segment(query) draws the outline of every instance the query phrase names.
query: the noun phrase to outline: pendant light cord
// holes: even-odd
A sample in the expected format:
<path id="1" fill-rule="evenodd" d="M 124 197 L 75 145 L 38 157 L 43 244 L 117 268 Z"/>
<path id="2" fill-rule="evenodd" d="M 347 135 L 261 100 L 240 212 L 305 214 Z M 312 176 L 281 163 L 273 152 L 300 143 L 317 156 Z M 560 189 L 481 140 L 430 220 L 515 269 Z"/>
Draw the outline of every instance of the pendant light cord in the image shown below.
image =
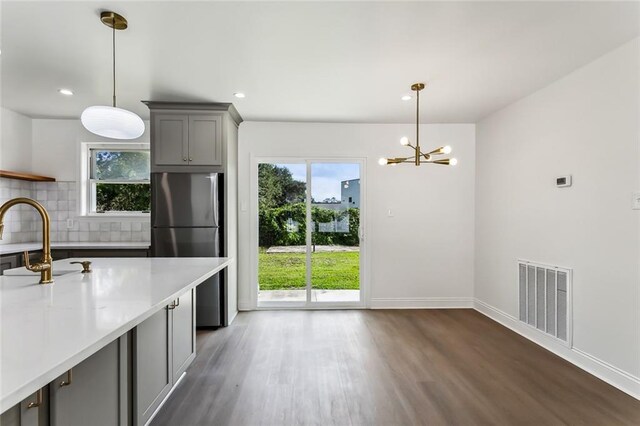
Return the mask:
<path id="1" fill-rule="evenodd" d="M 420 118 L 419 113 L 420 101 L 419 96 L 420 98 L 420 88 L 416 92 L 416 138 L 415 161 L 415 165 L 418 166 L 420 165 L 420 158 L 421 152 L 420 154 L 419 133 L 419 128 Z"/>
<path id="2" fill-rule="evenodd" d="M 115 26 L 115 21 L 114 19 L 112 30 L 112 46 L 113 68 L 113 106 L 115 109 L 116 105 L 116 49 L 115 34 L 116 30 Z"/>

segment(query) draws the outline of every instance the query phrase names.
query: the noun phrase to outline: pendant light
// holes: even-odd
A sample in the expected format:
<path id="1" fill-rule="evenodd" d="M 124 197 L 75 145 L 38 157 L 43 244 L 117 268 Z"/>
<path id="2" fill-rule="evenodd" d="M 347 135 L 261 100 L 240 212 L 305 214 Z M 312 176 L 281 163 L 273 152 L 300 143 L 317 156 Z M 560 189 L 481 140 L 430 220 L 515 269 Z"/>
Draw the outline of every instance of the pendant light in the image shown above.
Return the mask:
<path id="1" fill-rule="evenodd" d="M 423 153 L 420 148 L 419 137 L 419 121 L 420 117 L 419 113 L 420 93 L 425 87 L 425 83 L 416 83 L 411 86 L 411 90 L 416 91 L 416 133 L 415 146 L 411 144 L 410 140 L 405 136 L 400 139 L 400 145 L 409 147 L 414 150 L 414 154 L 408 157 L 384 158 L 379 159 L 379 165 L 392 165 L 404 163 L 411 163 L 418 167 L 422 164 L 457 165 L 457 161 L 455 158 L 445 159 L 438 159 L 434 156 L 445 154 L 447 155 L 451 153 L 451 146 L 446 146 L 440 147 L 427 153 Z"/>
<path id="2" fill-rule="evenodd" d="M 100 18 L 102 23 L 112 29 L 113 69 L 113 106 L 91 106 L 85 109 L 81 116 L 81 121 L 84 127 L 89 131 L 97 135 L 109 138 L 126 140 L 138 138 L 144 133 L 145 127 L 143 120 L 136 114 L 130 111 L 116 107 L 116 53 L 115 36 L 116 30 L 125 30 L 128 26 L 127 20 L 122 16 L 114 12 L 106 11 L 101 13 Z"/>

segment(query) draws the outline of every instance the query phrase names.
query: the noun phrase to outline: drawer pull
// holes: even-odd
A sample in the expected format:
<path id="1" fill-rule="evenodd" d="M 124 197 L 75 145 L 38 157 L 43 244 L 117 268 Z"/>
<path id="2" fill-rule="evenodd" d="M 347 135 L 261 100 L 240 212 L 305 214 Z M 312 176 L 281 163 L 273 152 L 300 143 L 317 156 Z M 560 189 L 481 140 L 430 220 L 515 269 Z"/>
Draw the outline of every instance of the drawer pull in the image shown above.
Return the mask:
<path id="1" fill-rule="evenodd" d="M 69 386 L 71 383 L 72 385 L 73 377 L 72 369 L 71 369 L 67 371 L 67 379 L 66 381 L 64 380 L 60 382 L 59 387 Z"/>
<path id="2" fill-rule="evenodd" d="M 27 406 L 28 409 L 38 407 L 43 404 L 43 392 L 41 387 L 36 393 L 36 401 L 34 402 L 30 402 Z"/>

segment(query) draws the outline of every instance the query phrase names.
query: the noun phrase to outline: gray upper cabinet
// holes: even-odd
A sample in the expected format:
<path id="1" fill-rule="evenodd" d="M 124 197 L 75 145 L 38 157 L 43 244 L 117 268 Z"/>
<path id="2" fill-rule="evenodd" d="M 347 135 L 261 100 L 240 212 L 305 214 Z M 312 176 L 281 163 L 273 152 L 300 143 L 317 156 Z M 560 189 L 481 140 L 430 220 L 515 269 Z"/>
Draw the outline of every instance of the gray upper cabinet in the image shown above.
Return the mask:
<path id="1" fill-rule="evenodd" d="M 176 382 L 195 358 L 196 352 L 195 325 L 195 299 L 195 290 L 194 288 L 181 296 L 172 313 L 172 325 L 173 329 L 172 336 L 172 349 L 173 381 Z"/>
<path id="2" fill-rule="evenodd" d="M 155 165 L 188 165 L 189 153 L 189 118 L 187 115 L 173 114 L 159 114 L 154 116 L 153 125 L 154 141 L 153 158 Z"/>
<path id="3" fill-rule="evenodd" d="M 121 393 L 127 392 L 126 371 L 121 371 L 121 364 L 120 341 L 126 342 L 126 337 L 114 341 L 50 383 L 49 387 L 50 403 L 50 426 L 81 426 L 90 424 L 97 426 L 115 426 L 126 424 L 128 406 L 121 407 Z M 127 368 L 125 363 L 122 368 Z"/>
<path id="4" fill-rule="evenodd" d="M 155 166 L 222 166 L 222 116 L 218 114 L 158 114 L 153 117 L 153 157 Z"/>
<path id="5" fill-rule="evenodd" d="M 237 149 L 237 129 L 242 119 L 233 105 L 229 103 L 191 103 L 144 101 L 151 111 L 151 142 L 150 146 L 152 158 L 151 172 L 225 172 L 229 161 L 236 161 L 229 156 Z"/>
<path id="6" fill-rule="evenodd" d="M 189 115 L 189 132 L 188 161 L 190 165 L 207 166 L 222 166 L 222 119 L 221 115 Z"/>

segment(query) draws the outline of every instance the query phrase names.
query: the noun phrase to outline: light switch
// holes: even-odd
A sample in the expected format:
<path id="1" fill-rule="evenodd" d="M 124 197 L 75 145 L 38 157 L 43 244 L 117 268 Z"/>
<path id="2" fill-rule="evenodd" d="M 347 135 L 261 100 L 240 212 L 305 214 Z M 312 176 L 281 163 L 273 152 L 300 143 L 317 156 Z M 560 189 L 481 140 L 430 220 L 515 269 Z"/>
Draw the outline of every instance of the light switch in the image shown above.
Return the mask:
<path id="1" fill-rule="evenodd" d="M 387 216 L 390 217 L 394 217 L 394 214 L 392 209 L 388 209 Z"/>
<path id="2" fill-rule="evenodd" d="M 638 192 L 634 192 L 633 194 L 632 205 L 632 209 L 636 210 L 640 210 L 640 191 Z"/>

